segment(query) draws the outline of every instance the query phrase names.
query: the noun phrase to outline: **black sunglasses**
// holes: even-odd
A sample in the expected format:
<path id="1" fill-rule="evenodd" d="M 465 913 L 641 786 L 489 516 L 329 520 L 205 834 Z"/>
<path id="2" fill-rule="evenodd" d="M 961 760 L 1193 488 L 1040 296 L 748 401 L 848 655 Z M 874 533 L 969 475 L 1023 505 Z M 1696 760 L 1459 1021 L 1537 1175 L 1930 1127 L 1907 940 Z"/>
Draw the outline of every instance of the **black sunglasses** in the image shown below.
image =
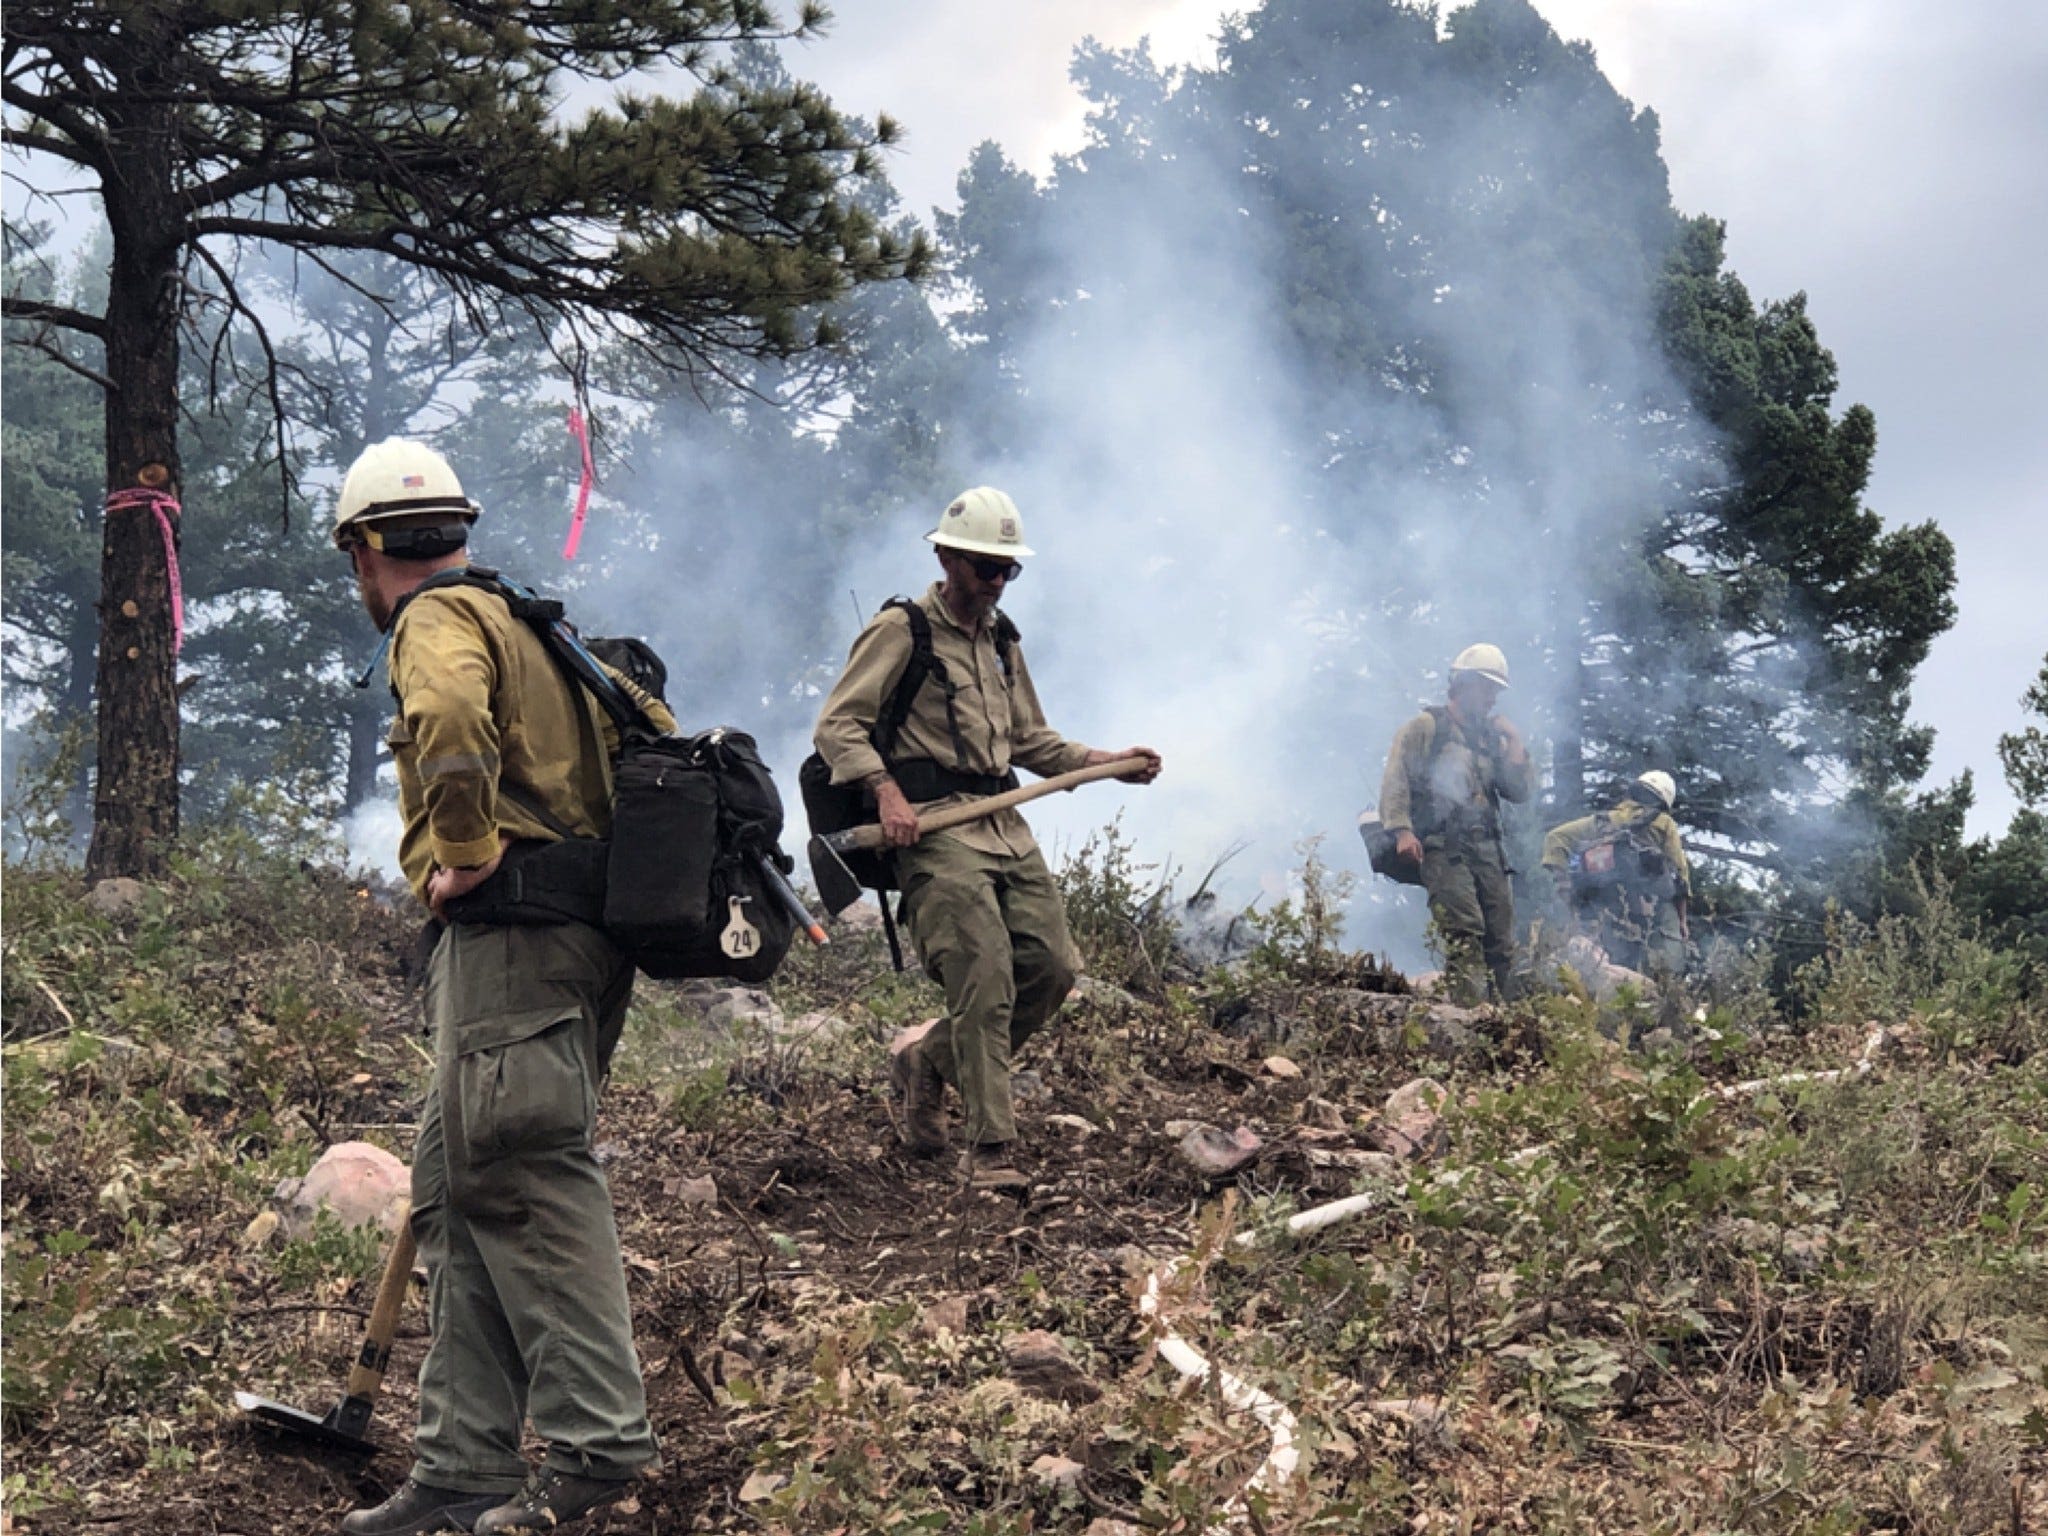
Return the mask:
<path id="1" fill-rule="evenodd" d="M 962 556 L 978 578 L 985 580 L 994 580 L 1000 578 L 1013 583 L 1022 573 L 1023 567 L 1019 561 L 987 557 Z"/>

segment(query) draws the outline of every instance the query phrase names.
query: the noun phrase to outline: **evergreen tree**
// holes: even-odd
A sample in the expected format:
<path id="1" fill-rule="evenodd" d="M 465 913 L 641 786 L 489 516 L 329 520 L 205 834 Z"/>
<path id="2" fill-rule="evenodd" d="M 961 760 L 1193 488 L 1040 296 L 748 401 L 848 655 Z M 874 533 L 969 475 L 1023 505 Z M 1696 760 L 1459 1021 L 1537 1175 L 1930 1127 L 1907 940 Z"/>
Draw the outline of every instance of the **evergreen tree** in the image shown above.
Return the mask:
<path id="1" fill-rule="evenodd" d="M 1471 638 L 1497 640 L 1517 658 L 1516 712 L 1549 739 L 1551 815 L 1575 814 L 1653 765 L 1675 769 L 1685 789 L 1679 812 L 1702 851 L 1748 870 L 1812 873 L 1910 802 L 1930 741 L 1905 719 L 1912 672 L 1953 617 L 1953 548 L 1931 524 L 1888 530 L 1862 500 L 1876 439 L 1870 411 L 1835 407 L 1836 371 L 1798 297 L 1759 307 L 1724 265 L 1720 225 L 1673 211 L 1654 116 L 1619 97 L 1584 44 L 1565 44 L 1525 0 L 1480 0 L 1447 16 L 1390 0 L 1270 0 L 1226 26 L 1215 68 L 1163 72 L 1143 53 L 1083 49 L 1075 73 L 1091 104 L 1088 145 L 1040 185 L 985 145 L 962 176 L 960 209 L 939 235 L 971 297 L 953 320 L 979 382 L 946 428 L 953 441 L 1042 441 L 1093 361 L 1143 377 L 1148 357 L 1203 371 L 1208 330 L 1245 330 L 1218 391 L 1251 404 L 1248 420 L 1289 420 L 1268 461 L 1292 536 L 1328 550 L 1301 661 L 1329 681 L 1312 714 L 1361 720 L 1360 672 L 1399 696 Z M 1155 440 L 1125 444 L 1171 485 L 1178 460 L 1200 452 L 1203 425 L 1162 420 Z M 1219 626 L 1258 634 L 1273 614 L 1236 609 L 1225 569 L 1201 587 Z M 1248 520 L 1273 493 L 1244 487 Z"/>
<path id="2" fill-rule="evenodd" d="M 693 369 L 808 344 L 799 320 L 859 282 L 917 272 L 925 253 L 901 245 L 848 202 L 890 129 L 863 140 L 810 88 L 753 91 L 718 63 L 720 46 L 777 35 L 775 19 L 757 0 L 668 0 L 632 7 L 523 6 L 514 16 L 452 3 L 202 0 L 198 3 L 24 0 L 5 8 L 7 146 L 85 176 L 96 186 L 113 236 L 106 303 L 98 311 L 17 292 L 6 295 L 6 316 L 97 343 L 104 351 L 106 490 L 189 494 L 179 450 L 179 339 L 200 271 L 213 273 L 220 302 L 261 337 L 261 316 L 238 289 L 231 243 L 249 240 L 306 252 L 377 251 L 432 271 L 461 295 L 479 329 L 517 312 L 534 319 L 579 373 L 594 335 L 608 332 Z M 164 557 L 152 507 L 143 502 L 104 519 L 96 689 L 100 732 L 91 873 L 154 873 L 177 829 L 178 716 Z M 682 100 L 626 95 L 569 123 L 557 110 L 569 85 L 667 65 L 694 76 L 702 89 Z M 813 29 L 824 14 L 807 3 L 791 33 Z"/>

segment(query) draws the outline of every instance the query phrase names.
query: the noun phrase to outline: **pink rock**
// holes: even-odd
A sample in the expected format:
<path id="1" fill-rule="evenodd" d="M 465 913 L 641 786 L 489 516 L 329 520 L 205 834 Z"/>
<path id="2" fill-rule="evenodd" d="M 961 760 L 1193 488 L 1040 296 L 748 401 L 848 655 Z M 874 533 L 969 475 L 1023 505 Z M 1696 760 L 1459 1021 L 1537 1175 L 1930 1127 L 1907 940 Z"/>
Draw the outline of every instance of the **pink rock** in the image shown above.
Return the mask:
<path id="1" fill-rule="evenodd" d="M 375 1224 L 394 1232 L 410 1193 L 409 1167 L 386 1150 L 365 1142 L 354 1141 L 331 1145 L 302 1180 L 283 1182 L 277 1192 L 284 1202 L 283 1219 L 288 1234 L 301 1238 L 311 1230 L 318 1211 L 326 1207 L 345 1227 L 356 1228 Z"/>
<path id="2" fill-rule="evenodd" d="M 1417 1078 L 1389 1095 L 1376 1138 L 1385 1150 L 1399 1157 L 1419 1158 L 1437 1155 L 1447 1147 L 1448 1136 L 1438 1111 L 1447 1098 L 1446 1089 L 1428 1078 Z"/>
<path id="3" fill-rule="evenodd" d="M 1199 1173 L 1210 1178 L 1226 1177 L 1240 1170 L 1258 1157 L 1264 1148 L 1260 1138 L 1247 1127 L 1241 1126 L 1229 1133 L 1209 1125 L 1196 1125 L 1185 1134 L 1179 1144 L 1179 1151 L 1184 1160 Z"/>

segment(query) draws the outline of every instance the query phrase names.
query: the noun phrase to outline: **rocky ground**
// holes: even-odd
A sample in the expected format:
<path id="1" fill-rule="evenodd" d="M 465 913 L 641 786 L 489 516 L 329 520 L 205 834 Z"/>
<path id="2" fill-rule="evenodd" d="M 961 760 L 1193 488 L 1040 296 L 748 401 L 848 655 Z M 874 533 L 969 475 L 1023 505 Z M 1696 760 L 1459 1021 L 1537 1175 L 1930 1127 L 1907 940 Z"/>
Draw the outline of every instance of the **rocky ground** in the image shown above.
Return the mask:
<path id="1" fill-rule="evenodd" d="M 1873 935 L 1845 949 L 1795 1026 L 1737 976 L 1682 1004 L 1574 986 L 1507 1014 L 1437 1007 L 1373 961 L 1338 951 L 1311 911 L 1276 913 L 1229 966 L 1196 967 L 1111 867 L 1068 871 L 1091 978 L 1021 1065 L 1029 1200 L 963 1193 L 949 1166 L 900 1156 L 881 1079 L 886 1039 L 934 1003 L 920 978 L 893 976 L 871 924 L 843 927 L 829 952 L 799 956 L 766 996 L 703 985 L 643 988 L 601 1121 L 663 1466 L 590 1530 L 791 1532 L 1314 1531 L 2022 1532 L 2048 1529 L 2047 1076 L 2040 1019 L 1960 964 L 1913 973 Z M 99 912 L 67 878 L 9 874 L 6 985 L 6 1497 L 9 1531 L 246 1533 L 324 1529 L 404 1476 L 423 1312 L 408 1306 L 365 1461 L 336 1456 L 250 1425 L 231 1406 L 236 1387 L 322 1411 L 336 1398 L 381 1262 L 381 1232 L 294 1222 L 278 1188 L 336 1142 L 367 1141 L 405 1158 L 422 1072 L 402 910 L 333 876 L 257 863 L 200 869 Z M 1319 1232 L 1289 1233 L 1288 1216 L 1355 1194 L 1363 1211 Z M 1242 1378 L 1243 1393 L 1184 1374 L 1185 1350 Z"/>

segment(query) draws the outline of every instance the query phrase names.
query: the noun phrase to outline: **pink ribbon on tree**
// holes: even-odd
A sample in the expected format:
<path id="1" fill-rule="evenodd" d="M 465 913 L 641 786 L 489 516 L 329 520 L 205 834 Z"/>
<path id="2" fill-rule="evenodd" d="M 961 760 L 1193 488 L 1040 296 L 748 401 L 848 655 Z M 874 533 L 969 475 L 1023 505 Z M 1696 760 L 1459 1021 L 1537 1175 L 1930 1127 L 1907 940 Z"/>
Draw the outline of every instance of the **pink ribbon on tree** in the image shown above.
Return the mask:
<path id="1" fill-rule="evenodd" d="M 184 622 L 181 576 L 177 553 L 177 533 L 175 519 L 181 515 L 181 507 L 177 499 L 168 492 L 148 487 L 134 487 L 110 493 L 104 502 L 107 512 L 147 508 L 153 511 L 161 533 L 165 554 L 173 630 L 173 657 L 181 653 Z"/>
<path id="2" fill-rule="evenodd" d="M 571 407 L 568 416 L 568 428 L 580 445 L 581 473 L 570 528 L 562 552 L 564 560 L 574 560 L 585 526 L 594 480 L 594 469 L 588 429 L 580 409 Z"/>

